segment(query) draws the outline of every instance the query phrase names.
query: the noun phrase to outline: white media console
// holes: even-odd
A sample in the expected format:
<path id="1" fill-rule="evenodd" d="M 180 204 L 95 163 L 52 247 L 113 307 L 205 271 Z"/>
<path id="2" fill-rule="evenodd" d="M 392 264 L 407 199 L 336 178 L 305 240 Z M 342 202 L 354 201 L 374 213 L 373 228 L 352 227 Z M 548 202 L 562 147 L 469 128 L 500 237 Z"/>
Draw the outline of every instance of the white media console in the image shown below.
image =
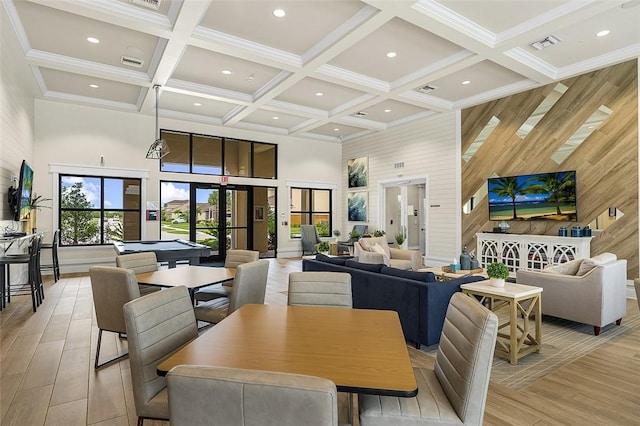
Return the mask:
<path id="1" fill-rule="evenodd" d="M 476 255 L 482 269 L 492 262 L 503 262 L 509 268 L 510 274 L 514 278 L 516 270 L 542 270 L 545 266 L 558 264 L 578 258 L 590 257 L 590 242 L 592 237 L 566 237 L 543 235 L 511 234 L 506 233 L 476 233 L 477 242 Z"/>

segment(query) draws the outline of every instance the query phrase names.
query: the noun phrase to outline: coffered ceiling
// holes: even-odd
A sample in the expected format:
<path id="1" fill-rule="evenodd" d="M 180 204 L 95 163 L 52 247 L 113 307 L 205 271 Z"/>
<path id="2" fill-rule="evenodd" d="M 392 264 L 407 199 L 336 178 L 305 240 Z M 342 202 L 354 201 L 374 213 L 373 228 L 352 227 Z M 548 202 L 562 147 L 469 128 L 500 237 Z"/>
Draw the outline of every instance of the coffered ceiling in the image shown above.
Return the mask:
<path id="1" fill-rule="evenodd" d="M 8 15 L 41 92 L 41 98 L 154 115 L 155 101 L 154 83 L 160 85 L 159 116 L 265 132 L 339 142 L 385 130 L 422 117 L 472 106 L 640 56 L 640 0 L 439 0 L 0 0 Z M 559 41 L 539 51 L 531 43 L 544 40 Z M 281 18 L 274 15 L 277 8 L 285 13 Z M 596 33 L 606 30 L 608 35 L 597 38 Z M 89 36 L 100 42 L 88 42 Z"/>

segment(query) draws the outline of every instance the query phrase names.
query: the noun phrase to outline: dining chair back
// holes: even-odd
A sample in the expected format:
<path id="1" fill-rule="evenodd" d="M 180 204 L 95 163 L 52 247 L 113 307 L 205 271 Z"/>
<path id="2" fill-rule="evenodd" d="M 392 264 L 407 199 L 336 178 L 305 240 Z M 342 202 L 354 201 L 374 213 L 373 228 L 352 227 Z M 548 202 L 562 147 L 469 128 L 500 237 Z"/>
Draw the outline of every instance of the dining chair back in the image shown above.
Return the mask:
<path id="1" fill-rule="evenodd" d="M 327 426 L 338 425 L 337 394 L 335 384 L 328 379 L 295 374 L 205 366 L 180 365 L 171 369 L 167 375 L 171 426 L 209 425 L 214 426 L 263 426 L 267 425 L 290 426 L 306 425 L 311 426 Z"/>
<path id="2" fill-rule="evenodd" d="M 32 306 L 33 312 L 37 312 L 37 308 L 43 301 L 44 297 L 44 287 L 40 267 L 41 243 L 41 235 L 37 234 L 30 238 L 28 252 L 26 253 L 4 255 L 0 257 L 0 265 L 1 271 L 0 284 L 2 296 L 2 300 L 0 300 L 0 306 L 4 307 L 7 303 L 11 301 L 11 297 L 23 295 L 30 295 L 32 300 Z M 11 283 L 11 265 L 22 265 L 27 267 L 27 283 Z"/>
<path id="3" fill-rule="evenodd" d="M 46 243 L 41 244 L 41 249 L 44 250 L 46 249 L 51 250 L 51 263 L 41 264 L 40 271 L 52 271 L 54 278 L 54 283 L 60 279 L 60 270 L 59 263 L 58 252 L 60 237 L 60 229 L 55 229 L 51 243 Z"/>
<path id="4" fill-rule="evenodd" d="M 179 286 L 146 295 L 125 304 L 123 308 L 128 340 L 131 375 L 135 407 L 138 418 L 138 426 L 142 425 L 144 418 L 169 420 L 168 400 L 165 377 L 157 375 L 157 365 L 166 357 L 196 337 L 198 333 L 192 302 L 186 287 Z"/>
<path id="5" fill-rule="evenodd" d="M 130 269 L 136 274 L 148 272 L 153 272 L 159 270 L 156 254 L 153 252 L 142 252 L 138 253 L 133 253 L 116 256 L 116 267 Z M 145 295 L 162 289 L 158 287 L 144 284 L 139 284 L 140 295 Z"/>
<path id="6" fill-rule="evenodd" d="M 461 293 L 454 293 L 448 306 L 437 352 L 434 369 L 414 368 L 419 390 L 418 395 L 412 398 L 402 398 L 359 394 L 360 426 L 367 426 L 384 424 L 405 425 L 459 424 L 470 425 L 482 425 L 491 369 L 495 347 L 498 328 L 498 319 L 496 315 L 483 306 L 475 299 Z"/>
<path id="7" fill-rule="evenodd" d="M 127 332 L 123 312 L 124 304 L 141 296 L 135 275 L 132 270 L 106 266 L 93 266 L 89 270 L 92 292 L 98 330 L 97 348 L 95 357 L 94 368 L 97 369 L 126 357 L 128 353 L 122 354 L 100 364 L 99 360 L 103 331 L 118 333 L 120 338 Z"/>
<path id="8" fill-rule="evenodd" d="M 232 313 L 243 305 L 248 303 L 255 304 L 263 304 L 265 298 L 268 275 L 269 261 L 265 259 L 242 264 L 236 268 L 236 274 L 234 280 L 234 287 L 229 297 L 214 299 L 210 301 L 198 304 L 194 309 L 196 318 L 200 321 L 216 324 Z"/>
<path id="9" fill-rule="evenodd" d="M 322 272 L 310 271 L 308 272 L 293 272 L 289 274 L 288 293 L 288 305 L 301 305 L 352 308 L 352 298 L 351 275 L 347 273 L 339 272 Z"/>
<path id="10" fill-rule="evenodd" d="M 233 289 L 234 280 L 232 280 L 224 283 L 206 287 L 198 290 L 195 294 L 195 298 L 196 302 L 204 301 L 208 301 L 219 298 L 229 297 Z M 256 261 L 259 259 L 259 251 L 240 249 L 231 249 L 227 251 L 224 266 L 226 268 L 236 268 L 240 265 L 246 263 Z"/>

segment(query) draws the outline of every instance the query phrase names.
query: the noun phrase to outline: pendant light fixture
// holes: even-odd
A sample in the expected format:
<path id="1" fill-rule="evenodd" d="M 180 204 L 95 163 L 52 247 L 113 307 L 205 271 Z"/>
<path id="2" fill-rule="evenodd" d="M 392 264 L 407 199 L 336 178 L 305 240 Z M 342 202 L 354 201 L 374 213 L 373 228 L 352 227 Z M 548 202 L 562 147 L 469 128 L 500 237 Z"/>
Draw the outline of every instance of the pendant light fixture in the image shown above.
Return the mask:
<path id="1" fill-rule="evenodd" d="M 155 141 L 151 145 L 146 155 L 146 159 L 160 159 L 166 156 L 170 151 L 169 147 L 167 143 L 164 139 L 161 139 L 158 117 L 158 94 L 160 86 L 156 84 L 153 86 L 155 90 L 155 116 L 156 130 L 157 136 Z"/>

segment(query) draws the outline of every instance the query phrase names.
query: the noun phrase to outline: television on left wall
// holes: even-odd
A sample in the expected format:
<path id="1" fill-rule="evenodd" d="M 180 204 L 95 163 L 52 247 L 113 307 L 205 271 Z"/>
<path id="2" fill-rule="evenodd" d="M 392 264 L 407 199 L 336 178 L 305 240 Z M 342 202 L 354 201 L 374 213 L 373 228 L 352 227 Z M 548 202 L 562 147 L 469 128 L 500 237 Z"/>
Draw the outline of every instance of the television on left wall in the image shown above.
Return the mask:
<path id="1" fill-rule="evenodd" d="M 32 168 L 23 160 L 20 171 L 18 187 L 16 189 L 16 199 L 13 219 L 16 221 L 26 220 L 30 211 L 30 208 L 32 193 L 34 172 Z"/>

